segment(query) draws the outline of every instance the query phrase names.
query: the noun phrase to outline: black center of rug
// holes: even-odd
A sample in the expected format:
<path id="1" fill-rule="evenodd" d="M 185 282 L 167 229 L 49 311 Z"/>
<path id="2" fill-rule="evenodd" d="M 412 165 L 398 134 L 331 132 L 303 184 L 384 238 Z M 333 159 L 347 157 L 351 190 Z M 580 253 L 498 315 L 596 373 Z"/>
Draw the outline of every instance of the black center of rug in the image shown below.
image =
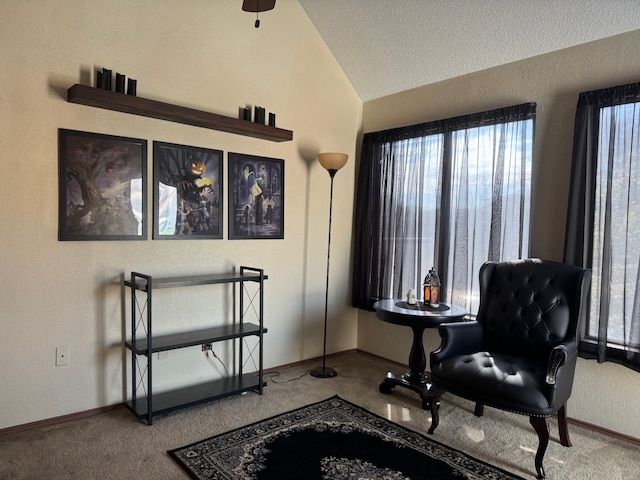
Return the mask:
<path id="1" fill-rule="evenodd" d="M 290 480 L 304 478 L 310 480 L 363 478 L 370 479 L 466 479 L 469 478 L 444 462 L 430 458 L 418 451 L 401 445 L 397 445 L 360 431 L 345 433 L 307 429 L 274 439 L 265 446 L 269 451 L 264 456 L 264 469 L 256 474 L 255 479 L 275 479 Z M 300 477 L 300 472 L 304 472 L 304 477 Z M 356 472 L 360 476 L 353 476 Z"/>

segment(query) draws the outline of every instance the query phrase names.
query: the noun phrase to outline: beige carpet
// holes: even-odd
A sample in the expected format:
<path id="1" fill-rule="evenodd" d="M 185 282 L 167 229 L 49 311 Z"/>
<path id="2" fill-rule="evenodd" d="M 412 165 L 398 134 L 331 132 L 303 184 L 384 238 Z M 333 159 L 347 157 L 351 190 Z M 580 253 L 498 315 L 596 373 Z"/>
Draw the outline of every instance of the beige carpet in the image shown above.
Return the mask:
<path id="1" fill-rule="evenodd" d="M 398 372 L 398 366 L 366 354 L 354 352 L 332 358 L 326 363 L 338 370 L 338 376 L 331 379 L 317 379 L 304 374 L 310 368 L 317 366 L 316 362 L 286 369 L 277 376 L 267 375 L 270 380 L 263 396 L 250 393 L 187 409 L 157 418 L 151 427 L 139 421 L 124 408 L 89 418 L 0 437 L 0 479 L 184 479 L 189 478 L 168 455 L 166 451 L 338 394 L 345 399 L 412 429 L 426 434 L 430 419 L 429 413 L 422 410 L 418 395 L 397 386 L 391 395 L 379 394 L 378 387 L 387 370 Z M 485 408 L 485 417 L 478 418 L 473 415 L 473 404 L 446 394 L 442 399 L 440 424 L 433 439 L 526 478 L 535 478 L 534 455 L 537 445 L 537 438 L 526 417 Z M 546 478 L 559 480 L 572 479 L 640 479 L 640 447 L 573 425 L 569 426 L 573 447 L 565 448 L 558 443 L 557 424 L 551 420 L 552 435 L 545 459 Z"/>

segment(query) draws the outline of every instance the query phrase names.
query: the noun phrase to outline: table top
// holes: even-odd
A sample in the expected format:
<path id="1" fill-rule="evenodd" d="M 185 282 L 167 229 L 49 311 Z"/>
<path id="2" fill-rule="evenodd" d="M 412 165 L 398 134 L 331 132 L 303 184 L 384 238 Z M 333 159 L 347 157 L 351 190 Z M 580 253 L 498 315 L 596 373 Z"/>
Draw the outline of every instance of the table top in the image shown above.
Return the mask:
<path id="1" fill-rule="evenodd" d="M 386 299 L 375 302 L 373 306 L 376 311 L 378 318 L 389 323 L 408 326 L 416 325 L 428 328 L 434 328 L 444 322 L 459 321 L 468 313 L 463 307 L 447 303 L 440 303 L 438 308 L 427 306 L 420 302 L 414 305 L 407 304 L 405 300 L 399 299 Z"/>

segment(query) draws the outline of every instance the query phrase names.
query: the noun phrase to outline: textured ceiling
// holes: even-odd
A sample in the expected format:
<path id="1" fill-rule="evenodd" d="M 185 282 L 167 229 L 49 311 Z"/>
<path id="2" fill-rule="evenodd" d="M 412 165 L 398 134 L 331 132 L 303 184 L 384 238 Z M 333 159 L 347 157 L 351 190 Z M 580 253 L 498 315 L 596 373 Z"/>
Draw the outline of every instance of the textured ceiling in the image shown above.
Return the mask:
<path id="1" fill-rule="evenodd" d="M 640 2 L 636 0 L 298 0 L 301 5 L 352 83 L 362 101 L 366 101 L 431 83 L 625 32 L 640 29 Z"/>

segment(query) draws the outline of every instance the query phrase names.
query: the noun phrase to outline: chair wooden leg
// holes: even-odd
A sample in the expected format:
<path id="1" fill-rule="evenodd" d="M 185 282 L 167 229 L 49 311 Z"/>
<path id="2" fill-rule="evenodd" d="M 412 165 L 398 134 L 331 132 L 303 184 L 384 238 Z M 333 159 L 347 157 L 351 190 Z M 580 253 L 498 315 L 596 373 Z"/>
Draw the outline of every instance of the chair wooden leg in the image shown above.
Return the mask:
<path id="1" fill-rule="evenodd" d="M 546 478 L 543 466 L 543 459 L 548 445 L 550 433 L 547 418 L 543 417 L 534 417 L 530 417 L 530 422 L 537 434 L 539 439 L 539 443 L 535 458 L 535 466 L 538 480 Z"/>
<path id="2" fill-rule="evenodd" d="M 475 406 L 474 415 L 478 417 L 479 417 L 483 416 L 484 410 L 484 404 L 480 402 L 476 402 Z"/>
<path id="3" fill-rule="evenodd" d="M 571 447 L 572 445 L 569 435 L 568 426 L 566 407 L 566 403 L 557 411 L 557 416 L 559 432 L 560 440 L 561 444 L 566 447 Z"/>
<path id="4" fill-rule="evenodd" d="M 436 387 L 432 386 L 427 395 L 432 421 L 431 426 L 428 430 L 428 434 L 433 434 L 439 423 L 439 415 L 438 411 L 440 402 L 439 403 L 439 398 L 445 393 L 444 390 L 439 389 Z"/>

